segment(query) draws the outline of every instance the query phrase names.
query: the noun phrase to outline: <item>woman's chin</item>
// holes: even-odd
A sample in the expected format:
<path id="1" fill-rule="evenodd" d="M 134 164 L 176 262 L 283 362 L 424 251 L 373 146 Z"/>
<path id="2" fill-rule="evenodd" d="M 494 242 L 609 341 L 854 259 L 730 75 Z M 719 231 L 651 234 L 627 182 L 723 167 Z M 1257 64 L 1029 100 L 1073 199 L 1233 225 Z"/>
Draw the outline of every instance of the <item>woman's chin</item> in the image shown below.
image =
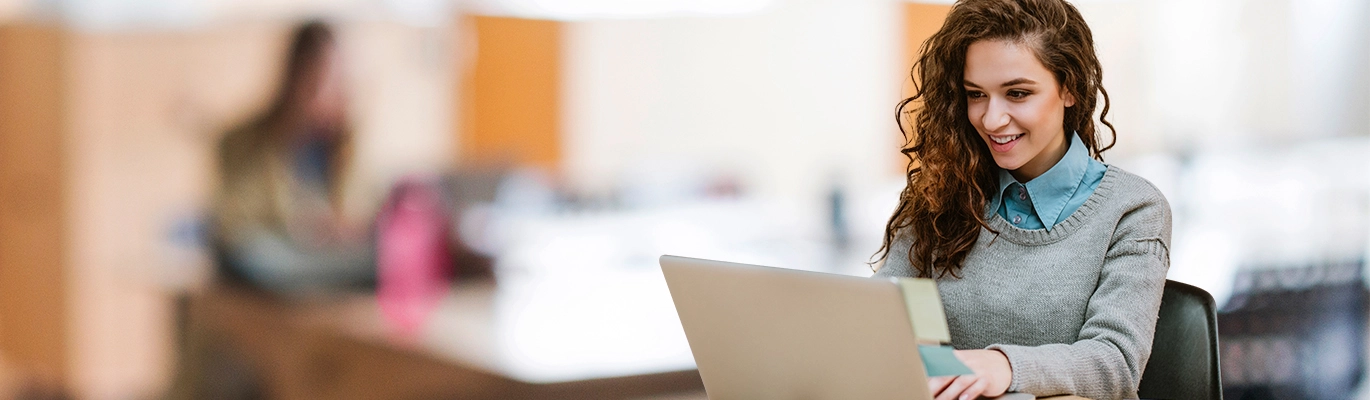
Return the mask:
<path id="1" fill-rule="evenodd" d="M 1009 171 L 1013 171 L 1019 168 L 1021 168 L 1025 161 L 1021 160 L 1006 158 L 995 158 L 996 165 L 1000 168 Z"/>

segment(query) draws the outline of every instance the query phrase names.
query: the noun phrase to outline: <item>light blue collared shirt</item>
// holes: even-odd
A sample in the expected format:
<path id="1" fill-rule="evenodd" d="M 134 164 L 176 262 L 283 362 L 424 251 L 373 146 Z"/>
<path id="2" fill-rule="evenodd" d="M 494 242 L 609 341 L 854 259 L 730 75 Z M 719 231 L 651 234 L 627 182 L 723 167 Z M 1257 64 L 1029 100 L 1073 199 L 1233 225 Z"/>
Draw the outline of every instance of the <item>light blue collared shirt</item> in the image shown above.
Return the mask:
<path id="1" fill-rule="evenodd" d="M 1071 134 L 1071 143 L 1065 155 L 1048 171 L 1024 184 L 1019 182 L 1006 170 L 1000 168 L 998 173 L 999 189 L 992 202 L 998 206 L 998 214 L 1015 227 L 1031 230 L 1042 229 L 1050 230 L 1042 221 L 1051 221 L 1052 227 L 1064 221 L 1092 195 L 1099 185 L 1107 169 L 1106 165 L 1090 157 L 1087 149 L 1077 134 Z"/>

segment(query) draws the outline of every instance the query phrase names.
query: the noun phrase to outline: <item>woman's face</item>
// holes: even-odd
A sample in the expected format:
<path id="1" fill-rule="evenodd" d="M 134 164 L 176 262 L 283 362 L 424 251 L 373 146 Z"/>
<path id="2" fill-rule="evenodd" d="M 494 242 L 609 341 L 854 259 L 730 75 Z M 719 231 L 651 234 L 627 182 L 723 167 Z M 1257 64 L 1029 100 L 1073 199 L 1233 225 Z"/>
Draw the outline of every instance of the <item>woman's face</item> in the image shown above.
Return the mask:
<path id="1" fill-rule="evenodd" d="M 1004 40 L 980 40 L 968 46 L 963 84 L 966 91 L 969 120 L 988 147 L 997 165 L 1008 171 L 1019 181 L 1026 182 L 1044 173 L 1063 157 L 1068 147 L 1063 126 L 1065 109 L 1074 105 L 1074 96 L 1063 91 L 1052 73 L 1038 61 L 1033 51 L 1024 45 Z"/>
<path id="2" fill-rule="evenodd" d="M 342 124 L 346 111 L 347 102 L 342 56 L 336 45 L 329 43 L 321 55 L 315 70 L 313 91 L 308 100 L 308 115 L 317 123 L 327 125 L 331 128 Z"/>

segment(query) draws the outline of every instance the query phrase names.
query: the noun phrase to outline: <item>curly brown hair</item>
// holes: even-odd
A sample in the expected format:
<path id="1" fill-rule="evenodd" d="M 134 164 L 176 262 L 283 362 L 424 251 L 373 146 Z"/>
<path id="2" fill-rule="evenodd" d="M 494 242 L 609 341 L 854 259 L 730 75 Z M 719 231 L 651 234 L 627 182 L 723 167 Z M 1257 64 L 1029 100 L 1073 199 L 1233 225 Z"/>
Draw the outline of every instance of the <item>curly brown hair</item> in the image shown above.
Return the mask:
<path id="1" fill-rule="evenodd" d="M 907 254 L 910 264 L 922 277 L 958 276 L 963 262 L 983 229 L 997 235 L 987 224 L 986 206 L 996 187 L 996 164 L 969 119 L 963 82 L 967 50 L 972 43 L 983 40 L 1006 40 L 1032 48 L 1039 62 L 1052 72 L 1063 90 L 1074 95 L 1077 103 L 1065 110 L 1063 126 L 1066 133 L 1077 132 L 1092 157 L 1102 161 L 1102 153 L 1116 144 L 1116 132 L 1107 118 L 1110 98 L 1102 85 L 1102 69 L 1095 52 L 1091 31 L 1076 7 L 1062 0 L 959 0 L 953 6 L 941 29 L 921 45 L 920 55 L 911 72 L 916 94 L 897 103 L 896 121 L 906 141 L 901 151 L 910 161 L 906 176 L 907 185 L 900 195 L 899 205 L 887 224 L 876 260 L 884 260 L 894 250 L 891 246 L 898 234 L 910 235 L 913 240 Z M 1100 95 L 1104 99 L 1099 121 L 1108 128 L 1111 143 L 1100 148 L 1102 133 L 1097 130 L 1093 116 Z M 912 119 L 912 132 L 906 128 L 906 119 Z"/>

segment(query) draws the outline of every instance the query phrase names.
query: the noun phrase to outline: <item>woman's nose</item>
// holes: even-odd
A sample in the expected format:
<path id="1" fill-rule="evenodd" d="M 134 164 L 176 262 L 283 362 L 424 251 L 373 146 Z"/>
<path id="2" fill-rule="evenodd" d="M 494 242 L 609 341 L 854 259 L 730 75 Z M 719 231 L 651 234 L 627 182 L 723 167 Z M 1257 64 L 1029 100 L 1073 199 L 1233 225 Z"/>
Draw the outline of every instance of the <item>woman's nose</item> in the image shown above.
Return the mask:
<path id="1" fill-rule="evenodd" d="M 985 113 L 982 117 L 982 124 L 984 129 L 993 132 L 998 131 L 1006 126 L 1010 120 L 1009 114 L 1002 100 L 990 99 Z"/>

